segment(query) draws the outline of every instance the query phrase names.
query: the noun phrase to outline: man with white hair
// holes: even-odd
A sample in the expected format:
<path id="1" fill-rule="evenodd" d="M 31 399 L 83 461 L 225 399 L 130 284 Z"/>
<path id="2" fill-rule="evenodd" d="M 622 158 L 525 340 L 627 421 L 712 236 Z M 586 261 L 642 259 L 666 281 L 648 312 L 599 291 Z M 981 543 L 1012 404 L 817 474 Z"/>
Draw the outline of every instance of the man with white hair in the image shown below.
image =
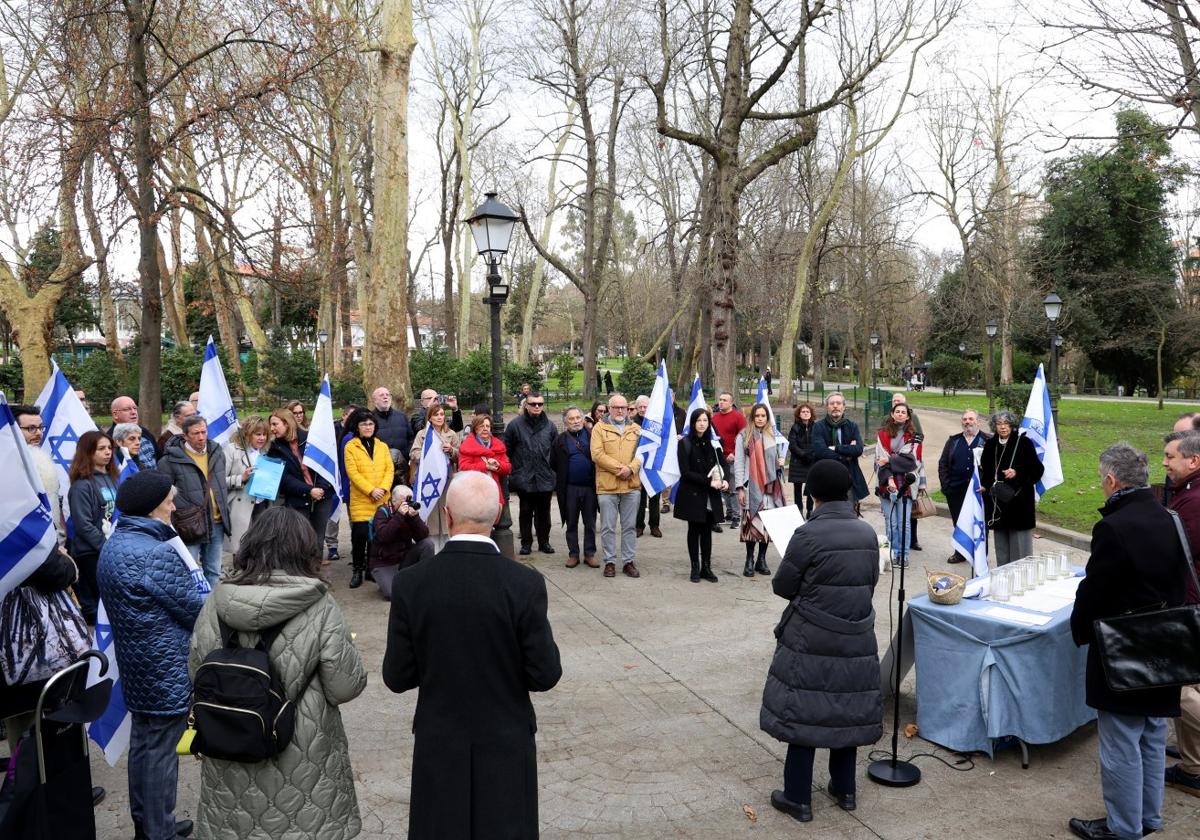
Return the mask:
<path id="1" fill-rule="evenodd" d="M 547 589 L 541 574 L 502 555 L 489 535 L 501 509 L 493 480 L 481 472 L 463 471 L 451 480 L 444 503 L 451 537 L 435 558 L 400 571 L 394 578 L 383 676 L 385 684 L 397 694 L 419 687 L 415 716 L 409 827 L 410 837 L 477 837 L 481 826 L 505 826 L 508 836 L 537 837 L 539 828 L 537 811 L 536 720 L 528 692 L 553 689 L 562 675 L 559 653 L 547 616 Z"/>

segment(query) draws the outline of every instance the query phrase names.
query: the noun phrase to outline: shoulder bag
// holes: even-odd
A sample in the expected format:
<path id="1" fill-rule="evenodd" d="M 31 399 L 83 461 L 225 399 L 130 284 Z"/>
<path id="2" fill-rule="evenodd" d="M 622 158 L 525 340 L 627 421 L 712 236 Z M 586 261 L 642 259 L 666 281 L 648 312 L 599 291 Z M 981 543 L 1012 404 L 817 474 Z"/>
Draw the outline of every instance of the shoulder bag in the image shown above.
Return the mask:
<path id="1" fill-rule="evenodd" d="M 198 505 L 177 509 L 171 513 L 171 525 L 185 544 L 193 544 L 206 541 L 209 535 L 207 512 L 204 505 Z"/>
<path id="2" fill-rule="evenodd" d="M 67 590 L 45 594 L 30 586 L 20 586 L 6 596 L 0 604 L 0 669 L 7 684 L 13 686 L 43 681 L 79 659 L 92 645 L 89 628 Z"/>
<path id="3" fill-rule="evenodd" d="M 995 480 L 989 491 L 993 500 L 1001 505 L 1008 504 L 1014 500 L 1020 489 L 1017 485 L 1000 478 L 1002 472 L 1000 461 L 1003 451 L 997 457 L 997 463 Z M 1013 466 L 1020 440 L 1018 436 L 1014 436 L 1010 438 L 1014 445 L 1009 470 Z"/>
<path id="4" fill-rule="evenodd" d="M 927 518 L 936 515 L 936 508 L 935 504 L 928 494 L 926 490 L 923 489 L 918 491 L 917 496 L 913 502 L 912 511 L 912 516 L 917 519 Z"/>
<path id="5" fill-rule="evenodd" d="M 1145 610 L 1131 612 L 1094 622 L 1096 644 L 1108 687 L 1115 692 L 1172 687 L 1200 683 L 1200 605 L 1191 604 L 1169 608 L 1160 604 Z M 1200 590 L 1188 539 L 1176 511 L 1168 511 L 1173 519 L 1182 544 L 1185 561 L 1193 584 Z"/>

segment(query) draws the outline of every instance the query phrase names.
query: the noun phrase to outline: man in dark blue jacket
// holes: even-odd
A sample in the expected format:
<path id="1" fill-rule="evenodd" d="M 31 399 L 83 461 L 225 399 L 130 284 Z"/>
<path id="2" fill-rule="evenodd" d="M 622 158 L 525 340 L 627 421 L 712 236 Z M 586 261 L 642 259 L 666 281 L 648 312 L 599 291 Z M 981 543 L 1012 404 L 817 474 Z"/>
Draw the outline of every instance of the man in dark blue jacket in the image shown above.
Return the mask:
<path id="1" fill-rule="evenodd" d="M 940 488 L 945 495 L 950 509 L 952 526 L 956 523 L 967 493 L 970 487 L 977 459 L 988 436 L 980 431 L 978 413 L 973 409 L 965 409 L 961 418 L 963 431 L 948 438 L 939 459 L 938 470 Z M 947 561 L 951 563 L 964 562 L 964 558 L 956 552 Z"/>
<path id="2" fill-rule="evenodd" d="M 185 728 L 191 688 L 187 664 L 192 629 L 205 600 L 191 571 L 168 541 L 176 535 L 169 522 L 176 492 L 168 475 L 155 471 L 142 471 L 126 479 L 119 487 L 116 502 L 122 515 L 100 555 L 97 573 L 99 588 L 109 625 L 97 624 L 97 633 L 112 632 L 125 703 L 132 717 L 128 763 L 130 806 L 136 837 L 153 840 L 190 835 L 192 822 L 176 823 L 174 818 L 179 762 L 174 749 Z"/>
<path id="3" fill-rule="evenodd" d="M 814 463 L 821 460 L 835 460 L 845 466 L 850 474 L 852 485 L 848 498 L 858 513 L 859 504 L 868 494 L 866 482 L 858 462 L 864 450 L 863 440 L 856 424 L 845 416 L 845 398 L 840 392 L 832 392 L 825 398 L 826 416 L 814 424 L 811 443 Z"/>
<path id="4" fill-rule="evenodd" d="M 590 433 L 584 424 L 582 410 L 572 405 L 563 414 L 566 429 L 556 437 L 551 453 L 551 462 L 556 474 L 556 492 L 561 519 L 566 526 L 566 537 L 568 548 L 567 568 L 579 566 L 580 556 L 578 533 L 579 518 L 583 518 L 584 532 L 584 561 L 589 567 L 598 568 L 600 564 L 596 558 L 595 527 L 598 505 L 595 487 L 595 470 L 590 451 Z"/>

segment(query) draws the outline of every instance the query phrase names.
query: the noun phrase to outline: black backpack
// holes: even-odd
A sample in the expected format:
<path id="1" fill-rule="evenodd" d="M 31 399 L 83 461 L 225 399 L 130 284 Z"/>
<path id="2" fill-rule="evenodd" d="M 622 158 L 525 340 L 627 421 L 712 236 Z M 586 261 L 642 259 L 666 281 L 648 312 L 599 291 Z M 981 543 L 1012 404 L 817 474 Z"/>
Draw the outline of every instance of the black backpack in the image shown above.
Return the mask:
<path id="1" fill-rule="evenodd" d="M 240 647 L 236 632 L 219 619 L 219 629 L 224 645 L 215 649 L 207 655 L 195 673 L 188 723 L 196 733 L 191 745 L 192 754 L 246 763 L 260 762 L 278 755 L 292 740 L 295 721 L 295 705 L 286 696 L 279 678 L 270 662 L 268 651 L 286 623 L 262 630 L 254 647 Z"/>

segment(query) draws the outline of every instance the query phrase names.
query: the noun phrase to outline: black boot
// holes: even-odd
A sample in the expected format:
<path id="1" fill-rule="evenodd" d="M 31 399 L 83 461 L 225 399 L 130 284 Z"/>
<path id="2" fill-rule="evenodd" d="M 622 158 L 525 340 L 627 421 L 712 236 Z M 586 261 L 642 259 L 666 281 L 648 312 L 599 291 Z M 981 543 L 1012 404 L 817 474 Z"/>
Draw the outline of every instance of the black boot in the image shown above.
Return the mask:
<path id="1" fill-rule="evenodd" d="M 770 576 L 771 572 L 765 560 L 766 552 L 766 544 L 760 544 L 757 561 L 755 565 L 754 569 L 758 574 Z"/>
<path id="2" fill-rule="evenodd" d="M 353 569 L 351 578 L 349 584 L 349 589 L 355 589 L 360 587 L 364 580 L 364 570 L 357 567 Z"/>
<path id="3" fill-rule="evenodd" d="M 712 572 L 710 562 L 708 559 L 701 562 L 700 578 L 706 581 L 714 583 L 718 582 L 717 576 Z"/>
<path id="4" fill-rule="evenodd" d="M 699 583 L 701 576 L 699 563 L 697 559 L 692 558 L 690 562 L 690 575 L 689 580 L 693 583 Z"/>
<path id="5" fill-rule="evenodd" d="M 754 577 L 754 542 L 750 542 L 746 544 L 746 556 L 745 567 L 743 573 L 745 577 Z"/>

